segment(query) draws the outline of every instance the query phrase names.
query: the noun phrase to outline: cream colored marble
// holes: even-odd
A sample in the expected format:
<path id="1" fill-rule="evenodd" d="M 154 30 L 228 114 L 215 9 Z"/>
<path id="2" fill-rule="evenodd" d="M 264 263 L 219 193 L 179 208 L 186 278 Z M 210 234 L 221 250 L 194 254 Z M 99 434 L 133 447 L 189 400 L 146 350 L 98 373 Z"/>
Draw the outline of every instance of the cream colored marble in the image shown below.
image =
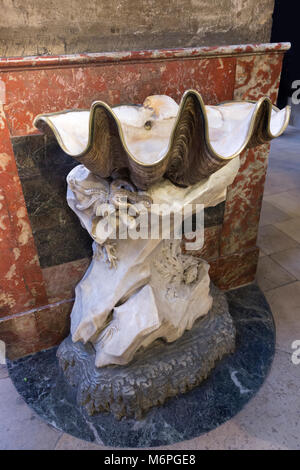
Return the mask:
<path id="1" fill-rule="evenodd" d="M 93 250 L 94 254 L 92 262 L 85 275 L 76 288 L 76 297 L 71 318 L 71 330 L 73 341 L 92 342 L 96 350 L 96 366 L 100 367 L 110 364 L 127 364 L 133 357 L 135 352 L 142 347 L 146 347 L 159 337 L 171 342 L 180 337 L 186 329 L 190 329 L 197 318 L 207 313 L 211 306 L 212 301 L 209 291 L 210 280 L 208 275 L 209 265 L 204 261 L 181 253 L 181 239 L 123 239 L 111 240 L 110 236 L 97 238 L 97 231 L 93 230 L 92 220 L 99 209 L 98 203 L 109 197 L 109 185 L 107 181 L 90 173 L 82 164 L 72 170 L 67 178 L 68 184 L 67 200 L 70 206 L 78 216 L 82 225 L 94 238 Z M 165 180 L 152 187 L 148 193 L 153 199 L 153 211 L 158 213 L 159 204 L 167 205 L 176 214 L 191 204 L 203 204 L 203 206 L 213 206 L 225 199 L 227 186 L 232 183 L 239 168 L 239 158 L 237 157 L 204 181 L 188 188 L 180 188 Z M 106 247 L 108 257 L 112 252 L 116 257 L 113 268 L 101 258 L 101 248 Z M 146 194 L 140 191 L 140 195 Z"/>

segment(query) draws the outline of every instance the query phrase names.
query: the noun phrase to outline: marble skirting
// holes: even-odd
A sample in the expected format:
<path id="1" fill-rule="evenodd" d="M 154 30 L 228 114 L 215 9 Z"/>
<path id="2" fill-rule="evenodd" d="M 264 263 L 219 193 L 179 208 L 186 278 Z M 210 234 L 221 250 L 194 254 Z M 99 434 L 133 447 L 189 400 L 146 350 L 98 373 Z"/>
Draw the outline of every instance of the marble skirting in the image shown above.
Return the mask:
<path id="1" fill-rule="evenodd" d="M 231 418 L 242 409 L 247 402 L 254 396 L 264 381 L 272 363 L 275 345 L 275 328 L 272 314 L 263 294 L 254 283 L 226 293 L 230 313 L 233 319 L 236 330 L 236 349 L 234 353 L 224 357 L 201 385 L 186 393 L 169 399 L 164 405 L 151 409 L 142 420 L 124 418 L 117 420 L 112 414 L 107 412 L 94 416 L 89 416 L 84 409 L 77 406 L 59 368 L 56 356 L 57 347 L 14 361 L 8 361 L 9 374 L 18 391 L 30 407 L 45 420 L 53 426 L 77 437 L 89 441 L 103 442 L 105 445 L 117 447 L 147 447 L 165 445 L 194 438 L 215 428 Z"/>

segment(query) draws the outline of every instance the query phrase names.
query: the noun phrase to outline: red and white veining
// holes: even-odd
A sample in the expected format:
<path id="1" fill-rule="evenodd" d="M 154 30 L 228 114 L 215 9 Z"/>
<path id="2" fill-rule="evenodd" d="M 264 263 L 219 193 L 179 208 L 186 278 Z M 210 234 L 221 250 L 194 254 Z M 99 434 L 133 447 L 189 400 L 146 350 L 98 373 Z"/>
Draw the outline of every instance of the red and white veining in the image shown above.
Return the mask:
<path id="1" fill-rule="evenodd" d="M 14 313 L 47 301 L 41 271 L 39 264 L 29 221 L 14 157 L 7 125 L 0 130 L 0 233 L 1 247 L 0 270 L 0 317 Z M 34 264 L 29 263 L 35 258 Z"/>

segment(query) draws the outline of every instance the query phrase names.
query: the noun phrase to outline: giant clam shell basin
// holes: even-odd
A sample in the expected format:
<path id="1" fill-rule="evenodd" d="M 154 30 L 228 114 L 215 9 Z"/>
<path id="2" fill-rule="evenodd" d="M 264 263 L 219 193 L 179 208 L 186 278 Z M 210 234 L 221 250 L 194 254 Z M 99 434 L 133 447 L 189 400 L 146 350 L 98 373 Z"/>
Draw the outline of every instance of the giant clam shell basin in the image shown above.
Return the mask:
<path id="1" fill-rule="evenodd" d="M 133 183 L 140 189 L 146 189 L 164 176 L 179 186 L 188 186 L 198 182 L 215 172 L 244 150 L 269 141 L 282 134 L 288 124 L 290 113 L 288 106 L 281 111 L 272 104 L 269 98 L 264 97 L 256 102 L 242 101 L 232 101 L 213 106 L 205 106 L 200 94 L 193 90 L 188 90 L 184 94 L 179 105 L 170 97 L 165 95 L 148 96 L 142 105 L 124 105 L 111 108 L 106 103 L 99 101 L 93 103 L 90 110 L 69 110 L 50 114 L 38 115 L 33 123 L 44 132 L 53 132 L 61 148 L 68 154 L 86 166 L 92 173 L 105 178 L 110 176 L 114 171 L 126 168 Z"/>

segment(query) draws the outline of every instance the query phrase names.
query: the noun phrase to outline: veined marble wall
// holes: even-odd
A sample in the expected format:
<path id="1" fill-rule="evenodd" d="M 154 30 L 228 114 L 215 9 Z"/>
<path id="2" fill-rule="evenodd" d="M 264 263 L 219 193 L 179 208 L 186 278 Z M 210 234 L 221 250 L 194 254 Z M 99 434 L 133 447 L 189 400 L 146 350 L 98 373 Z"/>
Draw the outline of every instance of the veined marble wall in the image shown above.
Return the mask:
<path id="1" fill-rule="evenodd" d="M 80 54 L 73 56 L 59 56 L 0 59 L 0 79 L 5 86 L 4 102 L 0 109 L 0 338 L 6 342 L 9 357 L 16 358 L 58 344 L 67 334 L 75 287 L 87 268 L 91 251 L 89 237 L 81 228 L 66 204 L 65 194 L 66 190 L 65 176 L 76 163 L 64 154 L 53 140 L 39 134 L 32 124 L 36 114 L 75 108 L 89 108 L 93 100 L 100 99 L 113 106 L 122 103 L 142 103 L 147 96 L 154 94 L 166 94 L 179 101 L 185 89 L 193 88 L 200 92 L 206 105 L 234 99 L 256 99 L 268 95 L 275 104 L 279 83 L 283 54 L 289 44 L 262 44 L 257 45 L 208 47 L 186 49 L 116 53 Z M 205 212 L 205 242 L 203 248 L 193 254 L 207 260 L 211 264 L 210 277 L 222 290 L 253 282 L 258 258 L 256 240 L 269 148 L 268 144 L 242 153 L 240 170 L 233 184 L 229 187 L 226 202 Z"/>

